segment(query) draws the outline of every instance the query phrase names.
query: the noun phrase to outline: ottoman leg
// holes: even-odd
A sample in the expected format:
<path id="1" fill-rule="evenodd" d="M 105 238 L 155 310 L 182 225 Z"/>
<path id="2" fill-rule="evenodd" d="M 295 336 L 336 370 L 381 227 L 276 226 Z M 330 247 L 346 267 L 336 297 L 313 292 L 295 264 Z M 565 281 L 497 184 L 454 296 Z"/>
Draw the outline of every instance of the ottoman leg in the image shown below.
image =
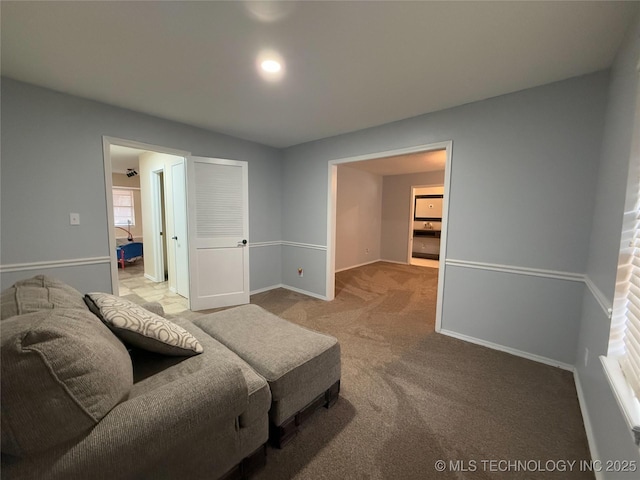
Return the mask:
<path id="1" fill-rule="evenodd" d="M 338 398 L 340 389 L 340 381 L 338 381 L 334 384 L 322 394 L 294 415 L 286 420 L 279 426 L 275 425 L 270 422 L 270 432 L 269 437 L 271 442 L 274 447 L 281 449 L 295 437 L 298 432 L 298 426 L 305 422 L 319 407 L 323 406 L 328 409 L 332 407 L 336 402 Z"/>
<path id="2" fill-rule="evenodd" d="M 325 408 L 329 409 L 335 404 L 338 398 L 340 389 L 340 380 L 339 380 L 329 388 L 325 393 L 325 397 L 326 403 Z"/>

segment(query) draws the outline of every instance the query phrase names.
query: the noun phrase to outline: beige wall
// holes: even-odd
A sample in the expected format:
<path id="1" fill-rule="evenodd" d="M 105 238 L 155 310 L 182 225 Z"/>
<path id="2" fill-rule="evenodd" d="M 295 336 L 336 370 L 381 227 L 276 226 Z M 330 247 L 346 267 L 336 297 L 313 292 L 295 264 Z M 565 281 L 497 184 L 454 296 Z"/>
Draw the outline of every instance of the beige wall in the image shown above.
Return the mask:
<path id="1" fill-rule="evenodd" d="M 382 221 L 381 250 L 381 259 L 390 261 L 406 263 L 408 258 L 409 232 L 412 200 L 412 186 L 435 186 L 444 184 L 444 171 L 438 171 L 405 175 L 385 176 L 383 180 Z"/>
<path id="2" fill-rule="evenodd" d="M 112 175 L 112 184 L 114 188 L 123 187 L 133 189 L 134 205 L 135 225 L 130 229 L 131 233 L 136 241 L 143 241 L 143 219 L 140 186 L 140 180 L 138 176 L 128 177 L 124 174 L 114 173 Z M 115 228 L 115 236 L 118 244 L 127 239 L 127 232 L 119 228 Z"/>
<path id="3" fill-rule="evenodd" d="M 335 267 L 337 271 L 368 263 L 380 259 L 381 216 L 382 210 L 382 177 L 371 173 L 355 169 L 347 166 L 339 165 L 337 177 L 336 230 L 336 254 Z"/>
<path id="4" fill-rule="evenodd" d="M 158 257 L 163 256 L 163 249 L 156 252 L 156 242 L 152 241 L 154 237 L 153 224 L 153 189 L 154 171 L 163 170 L 165 205 L 165 217 L 167 221 L 167 231 L 163 234 L 164 239 L 174 236 L 172 231 L 168 231 L 173 223 L 172 219 L 171 182 L 170 163 L 175 161 L 176 157 L 171 155 L 152 152 L 147 152 L 140 155 L 140 184 L 142 200 L 148 208 L 143 209 L 144 239 L 145 237 L 144 248 L 145 255 L 144 270 L 145 276 L 159 282 L 164 281 L 164 272 L 165 268 L 170 272 L 175 271 L 175 259 L 172 248 L 167 250 L 167 265 L 161 269 Z M 169 287 L 175 289 L 175 279 L 169 274 Z"/>

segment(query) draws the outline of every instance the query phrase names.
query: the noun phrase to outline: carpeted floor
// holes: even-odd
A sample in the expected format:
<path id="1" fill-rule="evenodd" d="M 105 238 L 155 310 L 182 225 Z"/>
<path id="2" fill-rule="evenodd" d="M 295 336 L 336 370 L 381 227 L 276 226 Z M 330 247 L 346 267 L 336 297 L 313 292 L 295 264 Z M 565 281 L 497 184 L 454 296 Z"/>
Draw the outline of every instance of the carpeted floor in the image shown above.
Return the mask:
<path id="1" fill-rule="evenodd" d="M 382 262 L 339 273 L 336 279 L 336 300 L 325 303 L 281 288 L 253 296 L 251 301 L 290 321 L 337 337 L 341 343 L 343 368 L 341 398 L 331 410 L 321 409 L 305 424 L 296 438 L 281 451 L 269 448 L 266 467 L 255 476 L 256 480 L 279 479 L 494 479 L 594 478 L 593 474 L 580 471 L 579 462 L 590 458 L 572 373 L 434 333 L 437 270 Z M 438 459 L 447 462 L 443 473 L 435 470 Z M 525 464 L 504 463 L 517 460 L 529 461 Z"/>
<path id="2" fill-rule="evenodd" d="M 340 398 L 332 410 L 321 409 L 304 425 L 296 438 L 282 450 L 268 449 L 266 467 L 254 476 L 254 480 L 371 479 L 375 480 L 474 479 L 594 479 L 593 474 L 580 470 L 580 461 L 590 459 L 572 373 L 434 333 L 437 269 L 380 262 L 336 274 L 336 300 L 327 302 L 279 288 L 253 296 L 250 301 L 286 319 L 312 329 L 331 334 L 340 340 L 342 355 L 342 378 Z M 192 318 L 209 312 L 181 312 L 181 316 Z M 444 460 L 444 472 L 436 469 L 437 460 Z"/>

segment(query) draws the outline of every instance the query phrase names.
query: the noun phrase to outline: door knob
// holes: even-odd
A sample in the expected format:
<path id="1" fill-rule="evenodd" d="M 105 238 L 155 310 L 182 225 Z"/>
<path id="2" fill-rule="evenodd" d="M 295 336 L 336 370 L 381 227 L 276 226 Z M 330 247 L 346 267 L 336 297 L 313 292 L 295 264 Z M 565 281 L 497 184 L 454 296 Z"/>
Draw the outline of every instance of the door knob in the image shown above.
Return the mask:
<path id="1" fill-rule="evenodd" d="M 179 238 L 177 236 L 173 236 L 172 238 L 173 240 L 177 240 Z"/>

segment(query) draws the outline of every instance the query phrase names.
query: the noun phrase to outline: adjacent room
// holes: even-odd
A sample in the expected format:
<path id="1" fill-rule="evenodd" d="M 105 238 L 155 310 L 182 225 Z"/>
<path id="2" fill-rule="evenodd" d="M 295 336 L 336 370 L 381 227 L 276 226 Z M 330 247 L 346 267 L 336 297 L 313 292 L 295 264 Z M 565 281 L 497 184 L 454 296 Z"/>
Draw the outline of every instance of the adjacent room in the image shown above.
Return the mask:
<path id="1" fill-rule="evenodd" d="M 640 1 L 472 2 L 172 1 L 129 2 L 1 1 L 0 227 L 2 472 L 9 479 L 389 479 L 637 479 L 640 466 L 640 245 L 638 223 L 640 152 Z"/>

